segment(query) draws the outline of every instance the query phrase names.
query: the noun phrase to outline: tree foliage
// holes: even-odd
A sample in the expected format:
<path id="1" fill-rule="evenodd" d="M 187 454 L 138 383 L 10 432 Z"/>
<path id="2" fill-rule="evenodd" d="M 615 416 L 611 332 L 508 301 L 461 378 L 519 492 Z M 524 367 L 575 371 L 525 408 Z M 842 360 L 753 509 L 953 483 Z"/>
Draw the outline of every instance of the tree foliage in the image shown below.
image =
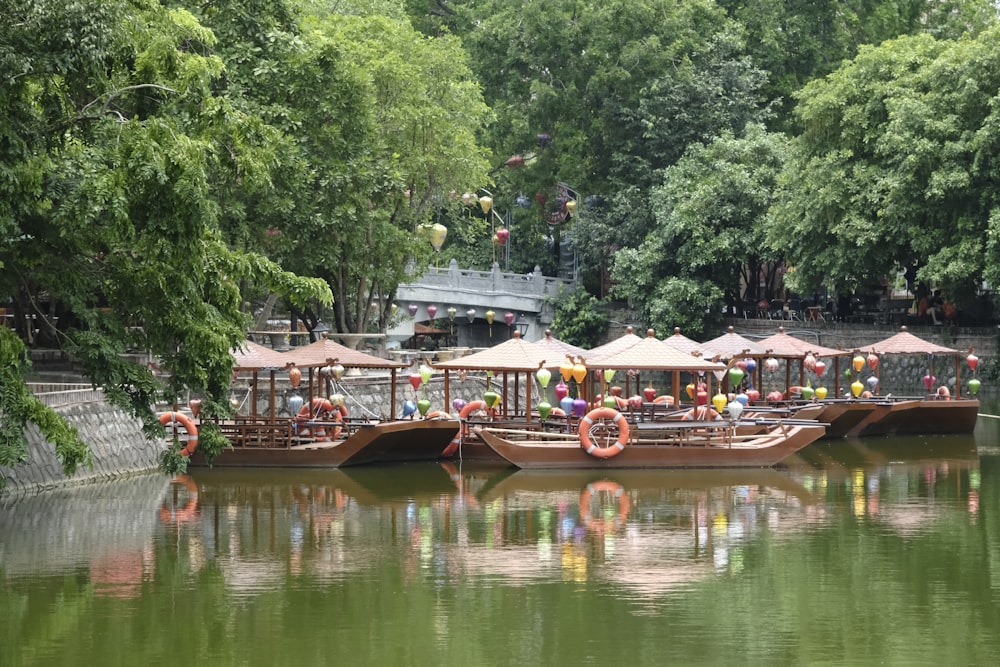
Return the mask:
<path id="1" fill-rule="evenodd" d="M 896 40 L 863 50 L 854 61 L 823 80 L 813 82 L 802 91 L 797 111 L 803 130 L 783 177 L 779 204 L 775 207 L 768 235 L 770 247 L 782 250 L 797 269 L 789 281 L 798 288 L 824 282 L 844 289 L 878 280 L 898 267 L 916 266 L 919 281 L 950 287 L 954 293 L 967 292 L 984 277 L 995 285 L 1000 276 L 997 266 L 1000 211 L 996 194 L 1000 55 L 995 27 L 976 37 L 944 42 L 927 35 Z"/>
<path id="2" fill-rule="evenodd" d="M 301 304 L 311 300 L 330 301 L 330 292 L 321 281 L 296 277 L 259 255 L 233 251 L 218 226 L 220 201 L 215 195 L 219 175 L 241 165 L 244 174 L 265 181 L 268 165 L 258 147 L 266 143 L 253 133 L 261 125 L 212 91 L 224 72 L 221 59 L 207 54 L 216 38 L 183 9 L 167 9 L 152 0 L 82 1 L 68 5 L 44 0 L 2 3 L 5 24 L 0 32 L 0 200 L 0 288 L 11 297 L 19 335 L 32 341 L 36 321 L 43 336 L 72 352 L 112 402 L 143 418 L 151 432 L 162 432 L 151 410 L 156 400 L 172 400 L 188 389 L 205 395 L 205 415 L 227 411 L 232 348 L 244 339 L 247 320 L 241 309 L 241 283 L 261 283 Z M 7 461 L 24 458 L 19 446 L 25 418 L 37 424 L 52 441 L 68 470 L 86 460 L 85 447 L 57 416 L 23 391 L 5 390 L 0 405 L 0 432 Z M 129 349 L 148 350 L 161 359 L 170 376 L 163 386 L 149 369 L 121 355 Z M 24 380 L 25 367 L 18 345 L 4 344 L 0 364 L 7 376 Z M 224 442 L 208 433 L 201 443 L 210 455 Z"/>

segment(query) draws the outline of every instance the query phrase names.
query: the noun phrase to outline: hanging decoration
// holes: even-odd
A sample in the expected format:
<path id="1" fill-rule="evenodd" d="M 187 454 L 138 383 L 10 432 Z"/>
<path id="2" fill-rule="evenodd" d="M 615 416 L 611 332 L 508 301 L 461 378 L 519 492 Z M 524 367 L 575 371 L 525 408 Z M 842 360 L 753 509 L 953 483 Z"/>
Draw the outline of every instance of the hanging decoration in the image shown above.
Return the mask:
<path id="1" fill-rule="evenodd" d="M 302 373 L 300 369 L 293 363 L 289 369 L 288 374 L 290 383 L 293 388 L 298 388 L 301 382 L 302 377 Z"/>
<path id="2" fill-rule="evenodd" d="M 855 372 L 860 373 L 866 364 L 866 358 L 859 354 L 853 358 L 852 363 Z"/>
<path id="3" fill-rule="evenodd" d="M 436 305 L 431 305 L 427 306 L 428 319 L 434 319 L 436 315 L 438 309 Z"/>
<path id="4" fill-rule="evenodd" d="M 869 368 L 873 372 L 877 370 L 879 363 L 879 357 L 873 352 L 868 354 L 866 358 L 866 362 Z"/>
<path id="5" fill-rule="evenodd" d="M 419 305 L 412 303 L 408 305 L 408 311 L 411 317 L 415 316 L 418 310 L 418 306 Z"/>
<path id="6" fill-rule="evenodd" d="M 430 242 L 436 253 L 440 251 L 446 239 L 448 231 L 444 225 L 440 223 L 436 223 L 430 226 Z"/>
<path id="7" fill-rule="evenodd" d="M 555 386 L 554 390 L 556 397 L 560 402 L 569 395 L 569 389 L 563 380 L 559 380 L 561 381 Z"/>
<path id="8" fill-rule="evenodd" d="M 485 318 L 489 326 L 489 336 L 492 337 L 492 325 L 494 321 L 495 317 L 495 312 L 492 310 L 487 310 L 485 314 Z"/>
<path id="9" fill-rule="evenodd" d="M 505 227 L 501 227 L 496 230 L 493 238 L 495 243 L 499 246 L 505 246 L 510 234 L 509 230 Z"/>
<path id="10" fill-rule="evenodd" d="M 815 356 L 810 352 L 805 355 L 803 362 L 803 366 L 810 371 L 814 371 L 817 361 Z"/>

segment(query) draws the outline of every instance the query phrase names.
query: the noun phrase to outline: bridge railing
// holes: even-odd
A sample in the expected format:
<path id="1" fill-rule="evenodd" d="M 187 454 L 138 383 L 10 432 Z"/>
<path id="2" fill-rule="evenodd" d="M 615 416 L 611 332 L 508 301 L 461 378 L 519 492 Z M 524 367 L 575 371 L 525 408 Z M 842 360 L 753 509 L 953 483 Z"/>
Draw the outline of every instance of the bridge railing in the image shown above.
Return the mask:
<path id="1" fill-rule="evenodd" d="M 504 272 L 499 269 L 499 265 L 495 263 L 491 271 L 482 271 L 459 268 L 456 260 L 452 259 L 447 268 L 430 267 L 412 284 L 430 287 L 453 288 L 478 292 L 494 292 L 540 296 L 556 296 L 561 289 L 572 290 L 574 286 L 571 280 L 543 276 L 539 267 L 532 273 L 524 274 Z"/>

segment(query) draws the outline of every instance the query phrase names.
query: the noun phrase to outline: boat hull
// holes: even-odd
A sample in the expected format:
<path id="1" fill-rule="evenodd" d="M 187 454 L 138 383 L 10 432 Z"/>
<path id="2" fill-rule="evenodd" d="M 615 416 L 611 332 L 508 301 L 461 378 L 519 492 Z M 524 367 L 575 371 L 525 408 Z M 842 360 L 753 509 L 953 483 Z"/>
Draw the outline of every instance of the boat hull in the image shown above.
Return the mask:
<path id="1" fill-rule="evenodd" d="M 434 420 L 395 421 L 359 425 L 346 439 L 338 441 L 302 444 L 290 447 L 232 447 L 221 452 L 210 464 L 216 467 L 238 467 L 313 468 L 354 466 L 377 463 L 390 463 L 437 460 L 459 431 L 458 420 Z M 210 465 L 197 450 L 191 458 L 191 466 Z"/>
<path id="2" fill-rule="evenodd" d="M 794 425 L 774 432 L 757 440 L 754 445 L 742 444 L 729 447 L 722 445 L 644 444 L 642 440 L 629 444 L 618 454 L 607 459 L 597 458 L 586 453 L 577 441 L 509 440 L 485 428 L 480 435 L 484 442 L 500 456 L 515 466 L 524 469 L 585 469 L 668 468 L 706 468 L 771 467 L 820 438 L 825 431 L 824 425 Z"/>
<path id="3" fill-rule="evenodd" d="M 907 418 L 900 423 L 895 432 L 902 435 L 931 434 L 972 434 L 975 428 L 979 411 L 979 401 L 975 399 L 953 399 L 949 400 L 925 399 L 919 401 L 919 405 L 907 415 Z"/>
<path id="4" fill-rule="evenodd" d="M 824 402 L 825 409 L 816 417 L 817 421 L 828 424 L 824 438 L 829 439 L 838 439 L 846 436 L 875 410 L 876 404 L 872 402 L 852 399 Z"/>

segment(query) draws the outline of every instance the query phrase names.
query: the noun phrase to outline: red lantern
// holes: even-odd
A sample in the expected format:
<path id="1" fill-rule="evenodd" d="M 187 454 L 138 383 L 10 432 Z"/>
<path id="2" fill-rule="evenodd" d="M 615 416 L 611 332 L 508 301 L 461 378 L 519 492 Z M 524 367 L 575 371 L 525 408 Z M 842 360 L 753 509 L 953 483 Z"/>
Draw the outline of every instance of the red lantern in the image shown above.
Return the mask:
<path id="1" fill-rule="evenodd" d="M 430 305 L 428 306 L 427 307 L 427 312 L 431 320 L 435 317 L 437 310 L 437 306 L 435 305 Z"/>
<path id="2" fill-rule="evenodd" d="M 976 355 L 971 353 L 967 356 L 966 360 L 970 370 L 975 371 L 978 365 L 979 359 Z"/>
<path id="3" fill-rule="evenodd" d="M 514 323 L 515 315 L 511 312 L 506 312 L 504 315 L 504 319 L 507 325 L 510 326 Z"/>
<path id="4" fill-rule="evenodd" d="M 505 245 L 509 237 L 510 233 L 508 229 L 504 227 L 500 227 L 495 233 L 495 237 L 498 245 L 503 246 Z"/>
<path id="5" fill-rule="evenodd" d="M 879 364 L 879 357 L 873 352 L 868 354 L 866 359 L 868 367 L 873 371 L 875 371 Z"/>

